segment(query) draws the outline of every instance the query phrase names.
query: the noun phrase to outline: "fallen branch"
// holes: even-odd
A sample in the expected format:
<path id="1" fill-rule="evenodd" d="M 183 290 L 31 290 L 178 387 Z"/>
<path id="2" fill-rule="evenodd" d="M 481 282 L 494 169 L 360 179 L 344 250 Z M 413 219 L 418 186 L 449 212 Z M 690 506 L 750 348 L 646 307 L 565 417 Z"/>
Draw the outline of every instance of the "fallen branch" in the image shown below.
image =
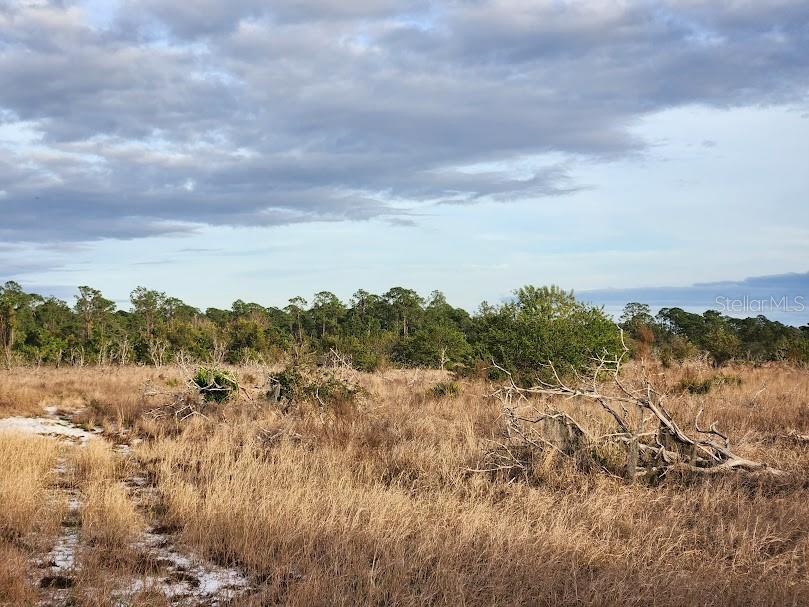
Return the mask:
<path id="1" fill-rule="evenodd" d="M 712 475 L 735 471 L 758 472 L 779 475 L 784 472 L 765 463 L 740 457 L 731 450 L 729 437 L 714 422 L 706 427 L 700 426 L 701 409 L 694 420 L 694 434 L 687 433 L 675 420 L 666 407 L 666 397 L 657 390 L 645 373 L 639 385 L 631 385 L 619 375 L 627 350 L 625 345 L 621 356 L 594 358 L 593 373 L 588 379 L 576 374 L 574 383 L 563 379 L 551 361 L 547 364 L 553 379 L 530 387 L 520 387 L 507 370 L 492 363 L 507 379 L 491 396 L 497 398 L 501 404 L 506 442 L 496 443 L 482 455 L 483 465 L 468 470 L 476 472 L 518 471 L 522 474 L 528 474 L 533 450 L 552 449 L 568 457 L 593 460 L 592 454 L 605 446 L 618 447 L 624 456 L 619 470 L 615 464 L 598 463 L 602 469 L 613 474 L 618 473 L 631 482 L 637 479 L 657 480 L 674 472 Z M 589 410 L 588 403 L 605 412 L 614 423 L 616 431 L 594 438 L 586 430 L 581 420 L 592 419 L 594 411 Z M 572 415 L 550 408 L 540 412 L 532 404 L 537 397 L 551 397 L 576 402 L 576 412 Z M 526 415 L 517 412 L 528 406 L 532 414 Z"/>

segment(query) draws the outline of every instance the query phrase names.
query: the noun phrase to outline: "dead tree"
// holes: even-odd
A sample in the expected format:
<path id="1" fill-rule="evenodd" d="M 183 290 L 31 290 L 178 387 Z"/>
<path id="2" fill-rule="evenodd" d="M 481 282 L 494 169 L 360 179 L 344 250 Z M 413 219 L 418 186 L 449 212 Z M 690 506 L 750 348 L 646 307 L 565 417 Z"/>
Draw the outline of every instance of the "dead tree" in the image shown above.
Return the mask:
<path id="1" fill-rule="evenodd" d="M 144 412 L 144 416 L 156 421 L 168 418 L 173 418 L 175 422 L 181 422 L 193 416 L 199 416 L 210 420 L 204 412 L 205 406 L 205 401 L 199 397 L 199 393 L 186 386 L 179 390 L 161 390 L 156 388 L 151 381 L 147 380 L 143 392 L 144 400 L 160 397 L 164 402 L 151 408 Z"/>
<path id="2" fill-rule="evenodd" d="M 611 474 L 619 474 L 631 482 L 640 479 L 654 481 L 676 472 L 704 475 L 735 471 L 758 472 L 779 475 L 783 472 L 764 463 L 737 456 L 731 449 L 729 437 L 714 424 L 701 426 L 702 410 L 696 415 L 693 433 L 687 433 L 666 408 L 666 396 L 659 392 L 645 374 L 640 382 L 629 383 L 620 373 L 626 351 L 619 356 L 596 358 L 591 376 L 586 378 L 576 373 L 573 380 L 564 380 L 552 363 L 547 364 L 551 379 L 526 388 L 519 386 L 505 369 L 495 365 L 507 378 L 506 382 L 491 395 L 501 403 L 505 440 L 497 441 L 485 452 L 480 466 L 474 472 L 506 471 L 528 474 L 533 451 L 551 449 L 565 456 L 588 460 Z M 606 413 L 613 429 L 600 437 L 584 429 L 585 421 L 595 421 L 597 410 Z M 606 464 L 590 456 L 607 446 L 612 453 L 623 453 L 623 463 L 619 466 Z M 542 411 L 533 404 L 544 396 L 567 401 L 573 412 L 569 414 L 547 405 Z"/>
<path id="3" fill-rule="evenodd" d="M 166 362 L 170 344 L 167 340 L 159 338 L 151 338 L 148 342 L 148 353 L 152 362 L 155 367 L 162 367 Z"/>

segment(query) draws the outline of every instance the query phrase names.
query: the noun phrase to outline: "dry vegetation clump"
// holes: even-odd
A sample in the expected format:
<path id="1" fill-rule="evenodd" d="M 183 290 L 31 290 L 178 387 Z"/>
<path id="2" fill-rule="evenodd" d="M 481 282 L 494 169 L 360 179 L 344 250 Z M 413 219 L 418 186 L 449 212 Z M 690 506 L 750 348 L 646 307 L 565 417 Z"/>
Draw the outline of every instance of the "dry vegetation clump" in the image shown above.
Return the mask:
<path id="1" fill-rule="evenodd" d="M 528 387 L 517 385 L 508 371 L 497 368 L 507 378 L 504 384 L 491 395 L 501 403 L 504 426 L 502 434 L 485 453 L 479 466 L 472 471 L 529 481 L 534 477 L 537 460 L 556 454 L 573 459 L 582 471 L 591 471 L 595 469 L 633 481 L 654 483 L 675 475 L 692 476 L 740 471 L 783 476 L 776 462 L 757 461 L 734 453 L 729 435 L 718 427 L 717 422 L 704 423 L 702 405 L 693 417 L 672 414 L 671 399 L 656 387 L 643 365 L 635 377 L 622 372 L 622 357 L 598 358 L 589 377 L 577 374 L 568 379 L 561 377 L 551 363 L 549 370 L 552 378 Z M 690 373 L 677 384 L 682 393 L 705 395 L 713 385 L 742 385 L 739 376 L 722 375 L 700 380 Z"/>
<path id="2" fill-rule="evenodd" d="M 16 415 L 37 415 L 41 413 L 43 406 L 41 402 L 45 386 L 26 381 L 17 382 L 8 371 L 0 371 L 0 415 L 4 417 Z M 17 374 L 26 378 L 28 374 Z"/>
<path id="3" fill-rule="evenodd" d="M 4 541 L 0 541 L 0 605 L 33 605 L 37 596 L 35 588 L 27 578 L 27 572 L 29 568 L 28 556 L 19 548 Z"/>
<path id="4" fill-rule="evenodd" d="M 128 428 L 136 425 L 143 413 L 151 404 L 144 399 L 143 393 L 144 385 L 149 381 L 169 388 L 178 385 L 183 378 L 182 371 L 176 368 L 159 368 L 135 366 L 125 367 L 63 367 L 17 368 L 11 371 L 0 370 L 0 416 L 21 415 L 41 415 L 45 406 L 56 406 L 62 413 L 73 414 L 75 421 L 89 426 L 106 425 Z"/>
<path id="5" fill-rule="evenodd" d="M 45 438 L 2 431 L 0 435 L 0 605 L 30 605 L 37 594 L 28 575 L 32 556 L 46 552 L 52 544 L 66 510 L 66 503 L 49 487 L 55 478 L 54 470 L 59 456 L 59 447 L 52 441 Z"/>
<path id="6" fill-rule="evenodd" d="M 144 525 L 141 515 L 137 512 L 125 489 L 121 484 L 107 480 L 98 480 L 90 483 L 84 493 L 84 502 L 80 513 L 81 519 L 81 530 L 83 537 L 89 544 L 106 548 L 124 548 L 140 533 Z"/>
<path id="7" fill-rule="evenodd" d="M 68 479 L 74 486 L 85 487 L 95 482 L 112 481 L 121 465 L 116 454 L 108 441 L 94 437 L 86 443 L 83 447 L 71 450 L 68 455 Z"/>
<path id="8" fill-rule="evenodd" d="M 59 525 L 62 513 L 60 506 L 54 503 L 49 485 L 54 478 L 54 469 L 59 453 L 59 447 L 54 442 L 42 437 L 30 436 L 9 432 L 0 432 L 0 538 L 7 540 L 20 538 L 33 531 L 51 531 Z"/>

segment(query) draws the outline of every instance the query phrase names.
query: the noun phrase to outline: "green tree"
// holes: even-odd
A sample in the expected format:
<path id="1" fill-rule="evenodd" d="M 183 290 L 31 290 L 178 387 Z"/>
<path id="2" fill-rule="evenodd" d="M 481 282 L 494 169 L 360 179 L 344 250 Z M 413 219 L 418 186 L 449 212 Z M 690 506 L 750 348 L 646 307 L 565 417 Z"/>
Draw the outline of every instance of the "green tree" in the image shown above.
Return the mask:
<path id="1" fill-rule="evenodd" d="M 86 286 L 78 287 L 79 293 L 76 297 L 74 309 L 81 319 L 83 328 L 83 337 L 86 344 L 92 343 L 95 335 L 94 330 L 100 331 L 100 338 L 104 340 L 104 333 L 109 316 L 115 311 L 115 303 L 111 300 L 104 298 L 99 290 Z"/>
<path id="2" fill-rule="evenodd" d="M 651 313 L 651 309 L 649 305 L 636 302 L 631 302 L 626 304 L 620 319 L 620 324 L 623 329 L 631 334 L 636 331 L 639 327 L 644 326 L 651 327 L 654 323 L 654 319 Z"/>
<path id="3" fill-rule="evenodd" d="M 414 290 L 401 287 L 394 287 L 387 291 L 383 296 L 392 313 L 393 322 L 402 328 L 400 335 L 406 339 L 409 335 L 410 331 L 421 316 L 423 310 L 424 300 Z"/>
<path id="4" fill-rule="evenodd" d="M 292 322 L 292 329 L 297 338 L 299 344 L 303 342 L 304 323 L 305 309 L 307 304 L 307 300 L 299 295 L 289 299 L 289 303 L 285 310 L 289 315 Z"/>
<path id="5" fill-rule="evenodd" d="M 704 341 L 707 350 L 716 366 L 721 366 L 738 355 L 741 347 L 741 341 L 725 323 L 717 323 L 709 329 Z"/>
<path id="6" fill-rule="evenodd" d="M 158 328 L 168 315 L 168 310 L 166 305 L 167 299 L 165 293 L 139 286 L 131 293 L 130 298 L 133 308 L 133 312 L 142 329 L 143 335 L 146 339 L 154 338 L 157 334 Z"/>
<path id="7" fill-rule="evenodd" d="M 529 286 L 515 291 L 515 300 L 496 307 L 484 303 L 476 319 L 475 339 L 481 357 L 495 362 L 514 374 L 515 380 L 527 383 L 549 374 L 547 365 L 552 362 L 560 373 L 583 371 L 592 364 L 592 358 L 605 353 L 614 355 L 622 350 L 619 329 L 601 309 L 577 301 L 572 293 L 553 287 L 534 288 Z"/>
<path id="8" fill-rule="evenodd" d="M 448 368 L 452 369 L 469 364 L 473 352 L 463 332 L 451 323 L 446 321 L 435 321 L 426 323 L 399 344 L 396 350 L 396 357 L 399 361 L 409 365 L 444 369 Z"/>
<path id="9" fill-rule="evenodd" d="M 652 346 L 655 341 L 655 320 L 648 305 L 636 302 L 629 302 L 624 308 L 620 321 L 620 326 L 626 333 L 632 346 L 632 355 L 643 360 L 652 354 Z"/>
<path id="10" fill-rule="evenodd" d="M 334 333 L 343 317 L 346 310 L 344 305 L 335 294 L 328 291 L 322 291 L 315 294 L 311 311 L 312 314 L 320 333 L 319 338 L 324 339 L 328 333 Z"/>
<path id="11" fill-rule="evenodd" d="M 5 367 L 10 368 L 13 360 L 13 351 L 17 337 L 18 328 L 23 321 L 26 314 L 30 312 L 29 306 L 32 300 L 32 296 L 23 291 L 20 285 L 13 281 L 7 281 L 0 289 L 0 344 L 3 354 Z"/>

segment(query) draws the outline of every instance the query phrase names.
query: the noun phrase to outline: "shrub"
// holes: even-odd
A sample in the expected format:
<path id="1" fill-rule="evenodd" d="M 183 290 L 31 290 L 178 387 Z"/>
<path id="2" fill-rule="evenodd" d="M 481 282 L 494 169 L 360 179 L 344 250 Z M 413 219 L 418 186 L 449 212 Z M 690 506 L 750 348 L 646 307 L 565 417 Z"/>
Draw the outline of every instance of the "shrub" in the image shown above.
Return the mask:
<path id="1" fill-rule="evenodd" d="M 577 301 L 572 293 L 554 287 L 544 288 L 525 287 L 516 292 L 514 301 L 495 307 L 483 306 L 474 324 L 480 357 L 486 361 L 493 361 L 513 374 L 515 381 L 525 384 L 534 383 L 538 376 L 545 379 L 554 379 L 546 365 L 552 360 L 560 374 L 569 374 L 586 371 L 592 364 L 593 357 L 604 354 L 615 355 L 623 350 L 618 326 L 599 308 Z"/>
<path id="2" fill-rule="evenodd" d="M 718 374 L 711 377 L 700 379 L 693 375 L 688 375 L 679 381 L 677 385 L 677 391 L 682 392 L 688 392 L 692 394 L 707 394 L 714 386 L 729 385 L 741 385 L 742 381 L 739 376 L 726 374 Z"/>
<path id="3" fill-rule="evenodd" d="M 666 368 L 671 367 L 675 362 L 681 364 L 688 359 L 695 358 L 699 355 L 699 349 L 686 337 L 677 335 L 673 335 L 666 338 L 666 340 L 658 349 L 658 355 L 662 365 Z"/>
<path id="4" fill-rule="evenodd" d="M 362 338 L 354 336 L 339 338 L 334 341 L 333 347 L 346 356 L 351 358 L 354 368 L 361 371 L 370 372 L 378 370 L 386 365 L 390 352 L 396 341 L 395 334 L 383 334 L 370 335 Z"/>
<path id="5" fill-rule="evenodd" d="M 701 379 L 689 376 L 680 380 L 677 385 L 677 391 L 681 393 L 688 392 L 692 394 L 707 394 L 711 389 L 713 385 L 713 378 L 707 378 Z"/>
<path id="6" fill-rule="evenodd" d="M 364 392 L 362 388 L 337 370 L 333 369 L 311 366 L 306 364 L 293 363 L 273 378 L 273 382 L 279 387 L 267 394 L 271 399 L 277 393 L 279 399 L 294 403 L 306 400 L 318 400 L 327 404 L 333 404 L 353 401 L 355 397 Z"/>
<path id="7" fill-rule="evenodd" d="M 228 400 L 234 393 L 238 391 L 238 382 L 233 375 L 221 369 L 213 367 L 208 368 L 204 367 L 200 367 L 196 372 L 192 379 L 204 400 L 208 402 L 213 402 L 222 403 Z"/>
<path id="8" fill-rule="evenodd" d="M 458 383 L 453 381 L 441 382 L 435 385 L 430 391 L 435 398 L 453 397 L 460 394 L 460 387 Z"/>
<path id="9" fill-rule="evenodd" d="M 394 356 L 397 361 L 409 366 L 415 366 L 452 369 L 465 366 L 469 363 L 472 353 L 472 349 L 463 333 L 459 329 L 449 322 L 433 322 L 416 331 L 409 337 L 401 341 L 394 350 Z"/>

